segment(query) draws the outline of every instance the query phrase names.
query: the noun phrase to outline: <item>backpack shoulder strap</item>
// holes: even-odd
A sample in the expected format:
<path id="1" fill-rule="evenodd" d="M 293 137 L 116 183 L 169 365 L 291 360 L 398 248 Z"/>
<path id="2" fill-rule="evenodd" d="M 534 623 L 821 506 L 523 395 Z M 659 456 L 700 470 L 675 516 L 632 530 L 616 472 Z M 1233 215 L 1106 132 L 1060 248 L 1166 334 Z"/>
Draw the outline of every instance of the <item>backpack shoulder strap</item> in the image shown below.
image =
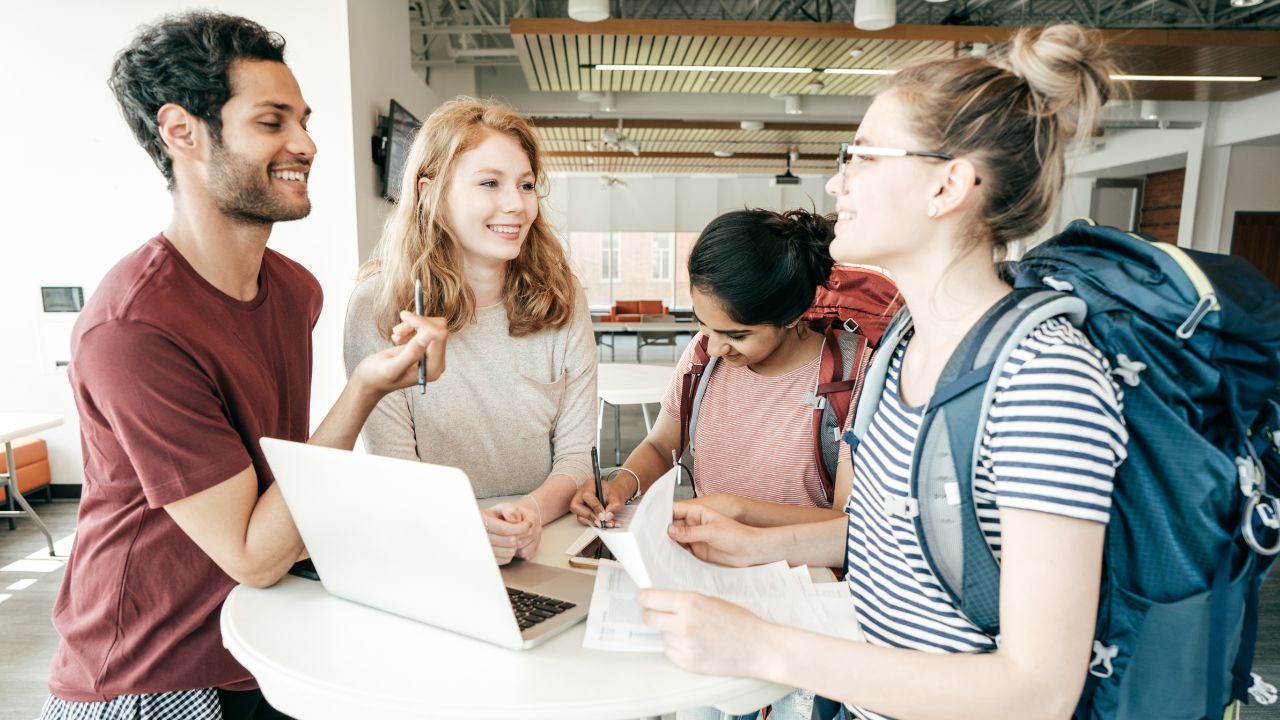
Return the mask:
<path id="1" fill-rule="evenodd" d="M 699 334 L 691 353 L 690 362 L 682 378 L 680 414 L 680 448 L 687 448 L 692 455 L 694 449 L 694 434 L 700 407 L 707 386 L 703 379 L 710 374 L 719 359 L 709 355 L 707 336 Z"/>
<path id="2" fill-rule="evenodd" d="M 826 499 L 835 504 L 834 489 L 842 432 L 851 407 L 857 402 L 865 374 L 873 356 L 873 349 L 867 337 L 856 331 L 828 329 L 815 390 L 805 401 L 814 407 L 812 427 L 814 456 L 823 484 Z M 826 346 L 832 346 L 832 351 L 828 351 Z"/>
<path id="3" fill-rule="evenodd" d="M 856 451 L 857 445 L 865 435 L 878 407 L 884 388 L 890 364 L 897 348 L 912 326 L 910 311 L 904 306 L 895 315 L 886 328 L 873 360 L 865 373 L 856 408 L 854 421 L 850 430 L 844 434 L 844 440 Z"/>
<path id="4" fill-rule="evenodd" d="M 1084 321 L 1085 305 L 1081 299 L 1047 290 L 1016 290 L 991 309 L 969 333 L 951 357 L 926 408 L 915 447 L 910 497 L 905 511 L 914 518 L 922 553 L 939 581 L 961 611 L 984 632 L 992 636 L 999 633 L 999 566 L 979 526 L 973 488 L 980 448 L 999 376 L 998 372 L 1021 342 L 1045 320 L 1064 315 L 1077 325 Z"/>

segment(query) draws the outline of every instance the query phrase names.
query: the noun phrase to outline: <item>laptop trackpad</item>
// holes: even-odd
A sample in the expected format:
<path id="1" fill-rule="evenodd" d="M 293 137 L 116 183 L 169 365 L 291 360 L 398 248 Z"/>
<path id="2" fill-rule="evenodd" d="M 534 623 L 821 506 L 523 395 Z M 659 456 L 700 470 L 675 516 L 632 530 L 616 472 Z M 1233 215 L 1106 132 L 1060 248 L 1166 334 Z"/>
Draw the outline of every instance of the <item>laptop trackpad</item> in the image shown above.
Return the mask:
<path id="1" fill-rule="evenodd" d="M 515 560 L 501 568 L 504 583 L 508 586 L 573 602 L 588 601 L 595 581 L 590 575 L 519 560 Z"/>

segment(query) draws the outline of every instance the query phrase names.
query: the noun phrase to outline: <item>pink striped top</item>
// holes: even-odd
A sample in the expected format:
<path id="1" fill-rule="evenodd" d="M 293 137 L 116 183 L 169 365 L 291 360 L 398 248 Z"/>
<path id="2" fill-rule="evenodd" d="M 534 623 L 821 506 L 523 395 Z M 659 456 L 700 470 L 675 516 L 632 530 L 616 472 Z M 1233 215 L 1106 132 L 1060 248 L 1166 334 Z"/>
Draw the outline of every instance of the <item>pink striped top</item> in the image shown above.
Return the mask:
<path id="1" fill-rule="evenodd" d="M 821 478 L 813 456 L 812 409 L 802 401 L 816 386 L 821 354 L 817 353 L 811 361 L 781 376 L 765 377 L 746 367 L 737 368 L 719 362 L 708 377 L 695 431 L 694 482 L 698 495 L 725 493 L 754 499 L 810 507 L 831 507 L 824 497 Z M 681 383 L 701 333 L 686 347 L 662 401 L 663 412 L 679 421 Z"/>

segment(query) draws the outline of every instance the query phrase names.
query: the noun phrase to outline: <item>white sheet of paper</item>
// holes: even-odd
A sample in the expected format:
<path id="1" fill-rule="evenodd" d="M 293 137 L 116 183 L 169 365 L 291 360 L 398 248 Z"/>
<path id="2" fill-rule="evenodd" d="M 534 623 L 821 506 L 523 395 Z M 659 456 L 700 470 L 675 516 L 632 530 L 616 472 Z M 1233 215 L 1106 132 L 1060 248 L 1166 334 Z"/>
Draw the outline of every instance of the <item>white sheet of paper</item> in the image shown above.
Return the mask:
<path id="1" fill-rule="evenodd" d="M 634 596 L 639 588 L 620 565 L 613 561 L 602 560 L 597 568 L 591 603 L 589 608 L 583 646 L 592 649 L 637 652 L 663 652 L 663 643 L 660 633 L 644 626 L 641 609 Z"/>
<path id="2" fill-rule="evenodd" d="M 624 610 L 617 605 L 634 604 L 635 589 L 652 587 L 697 592 L 731 601 L 770 622 L 851 639 L 861 639 L 851 599 L 843 583 L 813 583 L 806 568 L 789 568 L 784 561 L 748 568 L 729 568 L 700 560 L 669 538 L 667 530 L 671 520 L 676 475 L 674 469 L 657 481 L 644 496 L 625 527 L 617 529 L 588 529 L 600 536 L 618 561 L 635 588 L 621 595 L 616 592 L 607 599 L 614 619 L 621 618 Z M 616 590 L 620 573 L 615 566 L 610 571 L 609 581 Z M 595 591 L 601 591 L 599 574 Z"/>

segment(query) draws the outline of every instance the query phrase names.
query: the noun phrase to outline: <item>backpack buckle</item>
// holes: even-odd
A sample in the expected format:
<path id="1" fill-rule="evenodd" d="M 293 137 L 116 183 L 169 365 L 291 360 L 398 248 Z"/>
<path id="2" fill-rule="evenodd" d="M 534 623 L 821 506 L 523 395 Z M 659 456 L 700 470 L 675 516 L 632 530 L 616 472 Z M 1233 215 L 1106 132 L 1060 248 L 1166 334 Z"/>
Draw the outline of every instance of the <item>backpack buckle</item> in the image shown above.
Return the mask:
<path id="1" fill-rule="evenodd" d="M 1248 457 L 1237 457 L 1235 460 L 1237 470 L 1238 482 L 1241 493 L 1246 497 L 1250 497 L 1254 495 L 1254 491 L 1260 482 L 1259 474 L 1252 458 Z"/>
<path id="2" fill-rule="evenodd" d="M 815 395 L 815 393 L 811 392 L 806 394 L 804 400 L 804 404 L 817 410 L 825 410 L 827 406 L 827 401 L 825 397 Z"/>
<path id="3" fill-rule="evenodd" d="M 1143 362 L 1130 359 L 1127 355 L 1121 353 L 1116 355 L 1116 366 L 1111 371 L 1111 375 L 1120 377 L 1125 384 L 1131 387 L 1137 387 L 1140 383 L 1139 374 L 1147 369 L 1147 365 Z"/>
<path id="4" fill-rule="evenodd" d="M 1246 544 L 1255 551 L 1264 556 L 1273 556 L 1280 552 L 1280 536 L 1270 547 L 1265 547 L 1258 541 L 1254 527 L 1254 519 L 1255 513 L 1263 526 L 1280 534 L 1280 501 L 1274 498 L 1267 498 L 1264 502 L 1261 493 L 1254 493 L 1247 503 L 1244 516 L 1242 520 L 1241 531 Z"/>
<path id="5" fill-rule="evenodd" d="M 852 318 L 847 318 L 840 324 L 844 331 L 849 332 L 856 333 L 860 332 L 860 325 Z"/>
<path id="6" fill-rule="evenodd" d="M 919 503 L 915 498 L 892 495 L 887 495 L 883 501 L 883 507 L 886 513 L 900 517 L 913 518 L 919 516 Z"/>
<path id="7" fill-rule="evenodd" d="M 1093 647 L 1093 657 L 1089 666 L 1089 673 L 1094 676 L 1103 679 L 1111 677 L 1113 673 L 1112 660 L 1117 656 L 1119 648 L 1115 645 L 1103 645 L 1101 641 L 1095 639 Z"/>
<path id="8" fill-rule="evenodd" d="M 1061 292 L 1070 293 L 1074 292 L 1074 287 L 1071 282 L 1059 280 L 1051 276 L 1047 275 L 1041 278 L 1042 283 L 1056 291 Z"/>
<path id="9" fill-rule="evenodd" d="M 1212 294 L 1207 294 L 1202 296 L 1188 317 L 1178 328 L 1175 333 L 1178 338 L 1185 340 L 1190 338 L 1194 333 L 1198 325 L 1217 303 L 1216 295 Z"/>

